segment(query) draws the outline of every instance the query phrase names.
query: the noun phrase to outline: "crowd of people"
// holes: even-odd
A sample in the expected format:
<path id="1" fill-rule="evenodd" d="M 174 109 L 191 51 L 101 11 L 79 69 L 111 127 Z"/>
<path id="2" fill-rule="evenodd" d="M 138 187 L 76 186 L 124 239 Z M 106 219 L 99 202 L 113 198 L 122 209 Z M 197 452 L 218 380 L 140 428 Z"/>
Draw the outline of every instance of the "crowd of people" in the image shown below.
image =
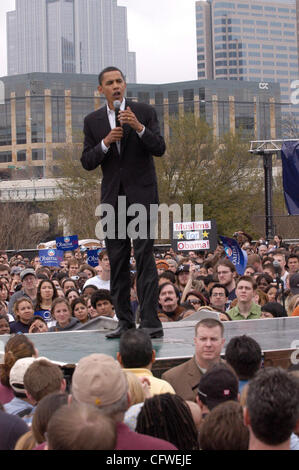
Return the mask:
<path id="1" fill-rule="evenodd" d="M 277 241 L 253 243 L 246 241 L 241 246 L 248 254 L 248 263 L 242 276 L 238 274 L 235 266 L 227 257 L 221 245 L 213 252 L 198 252 L 176 253 L 171 249 L 156 253 L 156 264 L 159 280 L 158 300 L 159 304 L 158 316 L 162 322 L 175 322 L 186 318 L 201 310 L 214 310 L 221 321 L 267 318 L 299 315 L 299 245 L 284 246 L 277 236 Z M 110 265 L 107 253 L 104 248 L 99 254 L 98 265 L 94 268 L 86 263 L 86 253 L 77 250 L 73 252 L 65 252 L 65 258 L 59 268 L 42 266 L 37 255 L 31 261 L 18 253 L 9 260 L 5 252 L 0 252 L 0 334 L 9 334 L 72 330 L 97 317 L 108 317 L 116 321 L 117 316 L 110 291 Z M 131 263 L 131 306 L 138 324 L 139 306 L 136 284 L 136 263 L 132 252 Z"/>
<path id="2" fill-rule="evenodd" d="M 197 318 L 194 337 L 194 354 L 192 358 L 166 371 L 158 378 L 152 372 L 156 354 L 150 336 L 140 328 L 129 329 L 121 336 L 116 359 L 104 354 L 92 354 L 81 359 L 76 366 L 69 385 L 66 381 L 60 365 L 38 355 L 34 343 L 26 334 L 76 330 L 98 316 L 118 321 L 110 290 L 110 265 L 106 249 L 100 250 L 98 267 L 87 265 L 84 251 L 65 252 L 65 257 L 59 268 L 42 266 L 37 255 L 31 260 L 17 253 L 9 259 L 5 251 L 0 251 L 0 335 L 7 335 L 0 373 L 0 448 L 8 450 L 85 450 L 212 450 L 299 449 L 299 374 L 294 366 L 288 370 L 272 367 L 263 368 L 261 347 L 255 340 L 245 335 L 232 338 L 225 347 L 225 358 L 220 357 L 225 342 L 223 321 L 299 316 L 299 245 L 286 245 L 279 236 L 268 243 L 264 240 L 254 243 L 245 236 L 237 239 L 242 249 L 247 251 L 248 261 L 244 273 L 239 275 L 220 244 L 214 252 L 198 252 L 176 253 L 171 249 L 155 251 L 159 285 L 159 317 L 162 323 Z M 131 262 L 131 306 L 138 325 L 139 307 L 136 285 L 136 263 L 132 251 Z M 200 318 L 201 310 L 211 315 Z"/>

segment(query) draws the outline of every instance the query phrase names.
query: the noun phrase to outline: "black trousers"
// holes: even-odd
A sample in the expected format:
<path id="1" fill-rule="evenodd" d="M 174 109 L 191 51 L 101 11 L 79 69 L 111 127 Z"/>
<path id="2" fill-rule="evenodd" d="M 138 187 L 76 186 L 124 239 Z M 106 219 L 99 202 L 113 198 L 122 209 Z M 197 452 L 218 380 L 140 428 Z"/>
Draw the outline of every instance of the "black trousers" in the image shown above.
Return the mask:
<path id="1" fill-rule="evenodd" d="M 153 251 L 154 240 L 150 238 L 150 219 L 147 214 L 146 220 L 143 220 L 147 227 L 147 238 L 139 237 L 133 240 L 134 256 L 136 261 L 137 275 L 137 293 L 140 310 L 140 327 L 157 328 L 162 327 L 158 314 L 158 276 Z M 115 237 L 107 237 L 105 241 L 111 268 L 110 288 L 115 308 L 116 314 L 119 320 L 119 326 L 131 326 L 136 322 L 131 308 L 130 299 L 131 279 L 130 272 L 131 240 L 127 234 L 124 239 L 119 236 L 118 225 L 118 208 L 115 209 Z M 126 228 L 133 218 L 127 216 L 121 220 L 125 220 Z M 121 228 L 122 236 L 124 231 L 124 227 Z"/>

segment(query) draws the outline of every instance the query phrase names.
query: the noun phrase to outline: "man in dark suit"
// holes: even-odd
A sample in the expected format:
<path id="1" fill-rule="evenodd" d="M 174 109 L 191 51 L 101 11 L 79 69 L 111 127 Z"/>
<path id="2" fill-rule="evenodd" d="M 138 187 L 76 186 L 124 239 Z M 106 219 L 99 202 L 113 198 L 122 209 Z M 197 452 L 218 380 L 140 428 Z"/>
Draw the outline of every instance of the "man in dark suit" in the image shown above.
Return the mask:
<path id="1" fill-rule="evenodd" d="M 101 204 L 107 204 L 114 209 L 113 227 L 115 223 L 115 234 L 108 232 L 106 244 L 111 267 L 111 292 L 119 322 L 118 328 L 106 336 L 110 338 L 119 338 L 125 330 L 136 327 L 134 317 L 130 304 L 130 263 L 131 241 L 126 229 L 133 219 L 127 215 L 127 209 L 133 204 L 139 204 L 142 209 L 141 213 L 142 217 L 138 218 L 140 234 L 146 229 L 146 236 L 140 236 L 133 239 L 134 254 L 137 267 L 137 291 L 140 308 L 140 327 L 144 329 L 153 337 L 163 337 L 162 325 L 158 317 L 158 284 L 157 271 L 153 256 L 153 240 L 150 236 L 149 229 L 152 221 L 150 215 L 150 205 L 159 205 L 156 174 L 152 155 L 161 156 L 165 153 L 165 142 L 160 133 L 159 125 L 154 108 L 146 104 L 133 102 L 124 99 L 126 87 L 125 79 L 121 71 L 114 67 L 108 67 L 99 74 L 99 92 L 105 95 L 107 102 L 106 106 L 88 115 L 84 121 L 84 147 L 81 159 L 82 166 L 89 171 L 101 166 L 103 176 L 101 192 Z M 116 117 L 114 103 L 117 99 L 121 103 L 119 113 Z M 119 119 L 120 125 L 116 126 Z"/>

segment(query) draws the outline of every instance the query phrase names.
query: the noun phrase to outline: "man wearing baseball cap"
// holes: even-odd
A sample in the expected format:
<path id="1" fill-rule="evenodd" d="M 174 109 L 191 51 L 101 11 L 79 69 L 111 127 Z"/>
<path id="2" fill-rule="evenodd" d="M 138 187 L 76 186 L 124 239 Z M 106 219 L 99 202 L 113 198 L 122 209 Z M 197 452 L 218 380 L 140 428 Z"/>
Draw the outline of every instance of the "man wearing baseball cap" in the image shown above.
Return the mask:
<path id="1" fill-rule="evenodd" d="M 176 450 L 175 446 L 168 442 L 163 440 L 131 431 L 123 422 L 125 412 L 130 406 L 130 396 L 126 376 L 119 363 L 113 358 L 104 354 L 92 354 L 81 359 L 78 363 L 72 377 L 71 397 L 75 402 L 91 404 L 97 407 L 107 416 L 111 417 L 117 423 L 117 441 L 115 450 Z"/>
<path id="2" fill-rule="evenodd" d="M 238 401 L 239 395 L 239 382 L 237 376 L 231 367 L 223 363 L 219 363 L 212 366 L 202 377 L 198 385 L 196 401 L 199 406 L 200 406 L 203 416 L 211 411 L 216 406 L 226 401 Z"/>
<path id="3" fill-rule="evenodd" d="M 37 277 L 34 269 L 30 268 L 26 268 L 20 272 L 20 277 L 22 284 L 22 289 L 16 292 L 11 296 L 8 307 L 9 314 L 14 315 L 13 308 L 14 304 L 18 298 L 22 297 L 26 297 L 30 298 L 34 305 L 35 305 L 37 293 Z"/>

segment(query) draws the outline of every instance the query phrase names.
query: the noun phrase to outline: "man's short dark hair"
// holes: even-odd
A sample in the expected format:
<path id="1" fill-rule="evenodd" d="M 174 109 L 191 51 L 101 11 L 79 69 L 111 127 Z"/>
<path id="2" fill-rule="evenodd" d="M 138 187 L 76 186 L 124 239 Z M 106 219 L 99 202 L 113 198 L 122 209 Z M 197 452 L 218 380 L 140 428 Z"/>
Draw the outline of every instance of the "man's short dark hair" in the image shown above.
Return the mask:
<path id="1" fill-rule="evenodd" d="M 234 369 L 240 380 L 248 380 L 252 378 L 260 368 L 262 359 L 262 351 L 260 345 L 252 338 L 243 334 L 242 336 L 236 336 L 232 338 L 227 345 L 225 352 L 225 357 L 228 364 Z"/>
<path id="2" fill-rule="evenodd" d="M 229 260 L 227 259 L 221 259 L 217 264 L 215 268 L 216 269 L 216 273 L 218 272 L 218 268 L 219 266 L 223 266 L 228 267 L 231 271 L 233 273 L 237 273 L 235 265 Z"/>
<path id="3" fill-rule="evenodd" d="M 138 368 L 145 367 L 149 365 L 152 359 L 152 350 L 153 352 L 152 342 L 150 336 L 145 332 L 141 330 L 137 329 L 129 329 L 121 335 L 120 341 L 119 352 L 121 357 L 122 363 L 124 368 Z"/>
<path id="4" fill-rule="evenodd" d="M 299 417 L 299 380 L 280 367 L 268 367 L 264 369 L 261 369 L 249 383 L 246 404 L 248 410 L 250 422 L 250 426 L 254 435 L 262 442 L 268 445 L 278 445 L 287 441 L 294 430 Z"/>
<path id="5" fill-rule="evenodd" d="M 219 283 L 217 283 L 215 284 L 210 288 L 209 295 L 211 298 L 212 294 L 212 293 L 215 288 L 216 288 L 220 289 L 218 288 L 224 289 L 225 293 L 225 296 L 228 297 L 229 295 L 229 293 L 226 287 L 223 285 Z"/>
<path id="6" fill-rule="evenodd" d="M 121 75 L 124 81 L 126 81 L 125 77 L 121 70 L 118 68 L 114 66 L 109 66 L 107 67 L 101 71 L 98 77 L 99 86 L 100 85 L 102 85 L 103 77 L 105 73 L 116 71 L 120 72 Z"/>
<path id="7" fill-rule="evenodd" d="M 158 279 L 165 279 L 169 281 L 174 284 L 175 284 L 176 280 L 176 276 L 175 275 L 172 271 L 168 270 L 165 271 L 159 275 L 158 274 Z M 165 282 L 167 282 L 166 280 Z"/>
<path id="8" fill-rule="evenodd" d="M 91 299 L 91 304 L 94 309 L 96 309 L 96 305 L 98 301 L 102 301 L 106 300 L 110 302 L 113 306 L 113 302 L 112 297 L 109 290 L 103 289 L 98 289 L 92 294 Z M 89 287 L 91 286 L 86 286 Z"/>

